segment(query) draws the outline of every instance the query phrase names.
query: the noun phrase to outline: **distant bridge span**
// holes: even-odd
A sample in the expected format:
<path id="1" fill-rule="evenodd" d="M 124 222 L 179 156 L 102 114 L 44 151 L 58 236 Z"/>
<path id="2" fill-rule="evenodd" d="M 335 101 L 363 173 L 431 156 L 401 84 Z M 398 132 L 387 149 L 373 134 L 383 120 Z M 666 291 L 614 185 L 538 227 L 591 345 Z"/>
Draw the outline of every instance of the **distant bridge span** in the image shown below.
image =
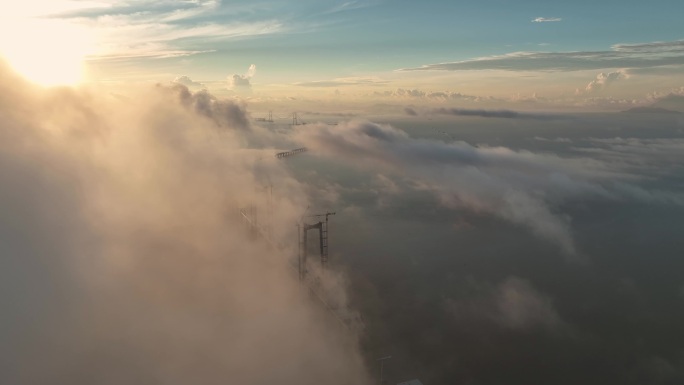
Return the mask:
<path id="1" fill-rule="evenodd" d="M 280 159 L 296 155 L 307 151 L 307 147 L 302 147 L 300 148 L 294 149 L 289 151 L 281 152 L 278 153 L 274 156 L 279 159 Z"/>

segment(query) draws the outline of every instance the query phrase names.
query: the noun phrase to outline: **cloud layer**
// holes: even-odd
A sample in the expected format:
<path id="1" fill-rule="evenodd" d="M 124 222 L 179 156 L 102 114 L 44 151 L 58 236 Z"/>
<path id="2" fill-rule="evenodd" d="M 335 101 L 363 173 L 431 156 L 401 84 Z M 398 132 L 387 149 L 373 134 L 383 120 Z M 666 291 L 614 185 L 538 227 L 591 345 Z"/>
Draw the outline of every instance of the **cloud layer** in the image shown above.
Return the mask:
<path id="1" fill-rule="evenodd" d="M 270 213 L 274 242 L 288 244 L 293 224 L 306 203 L 301 185 L 288 176 L 269 150 L 255 145 L 265 133 L 249 125 L 245 109 L 229 101 L 219 101 L 204 92 L 192 93 L 180 85 L 132 91 L 124 98 L 69 88 L 40 90 L 24 83 L 3 68 L 0 72 L 5 97 L 0 100 L 0 185 L 0 250 L 2 257 L 0 301 L 7 314 L 0 333 L 0 383 L 19 384 L 197 383 L 212 384 L 235 382 L 258 384 L 367 383 L 367 376 L 353 339 L 343 328 L 329 328 L 330 316 L 304 296 L 288 264 L 291 249 L 276 250 L 251 239 L 237 215 L 237 208 L 252 204 L 262 208 L 269 197 L 262 191 L 265 184 L 278 185 L 273 197 L 279 205 Z"/>
<path id="2" fill-rule="evenodd" d="M 315 153 L 346 160 L 364 167 L 372 164 L 381 172 L 412 180 L 424 190 L 432 192 L 447 207 L 487 213 L 526 227 L 540 237 L 556 243 L 567 255 L 574 255 L 576 251 L 570 218 L 562 213 L 561 207 L 566 202 L 581 196 L 589 198 L 610 200 L 635 199 L 640 201 L 661 200 L 678 205 L 684 203 L 682 197 L 672 192 L 648 191 L 631 183 L 630 171 L 641 174 L 643 170 L 630 169 L 625 165 L 613 165 L 585 158 L 564 158 L 551 154 L 538 154 L 501 147 L 473 147 L 464 142 L 447 143 L 410 138 L 405 132 L 390 126 L 361 121 L 354 121 L 337 126 L 331 127 L 318 126 L 299 131 L 297 139 Z M 500 116 L 495 111 L 484 116 Z M 503 112 L 502 117 L 513 117 Z M 477 110 L 472 115 L 481 116 Z"/>
<path id="3" fill-rule="evenodd" d="M 664 66 L 679 66 L 684 65 L 684 41 L 673 41 L 638 44 L 615 44 L 610 51 L 547 52 L 516 52 L 461 61 L 424 65 L 420 67 L 402 69 L 401 71 L 452 71 L 485 70 L 530 71 L 570 71 L 630 68 L 648 68 Z"/>
<path id="4" fill-rule="evenodd" d="M 354 120 L 334 127 L 309 125 L 297 129 L 300 142 L 309 148 L 308 156 L 297 160 L 313 196 L 338 210 L 334 225 L 334 248 L 351 273 L 352 298 L 368 322 L 365 346 L 374 358 L 392 355 L 385 374 L 398 382 L 416 377 L 425 383 L 578 383 L 671 384 L 684 378 L 683 351 L 678 344 L 682 278 L 671 269 L 681 270 L 683 245 L 674 229 L 682 227 L 684 206 L 681 192 L 682 134 L 677 116 L 636 116 L 621 114 L 578 114 L 567 120 L 545 121 L 506 119 L 430 119 L 415 117 L 394 120 L 391 125 Z M 525 371 L 530 362 L 543 362 L 547 369 Z M 568 241 L 576 253 L 562 258 Z M 444 130 L 450 137 L 446 144 L 438 131 Z M 479 143 L 477 149 L 460 141 Z"/>

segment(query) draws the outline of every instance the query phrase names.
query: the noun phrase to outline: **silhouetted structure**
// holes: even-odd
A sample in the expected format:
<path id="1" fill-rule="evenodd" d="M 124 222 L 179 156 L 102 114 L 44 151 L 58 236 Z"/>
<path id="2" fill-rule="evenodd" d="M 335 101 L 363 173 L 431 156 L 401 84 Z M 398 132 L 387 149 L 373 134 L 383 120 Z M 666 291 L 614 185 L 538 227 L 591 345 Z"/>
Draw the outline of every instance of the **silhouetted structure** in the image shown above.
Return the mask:
<path id="1" fill-rule="evenodd" d="M 300 252 L 298 260 L 299 272 L 300 281 L 306 278 L 307 271 L 306 265 L 308 257 L 308 230 L 318 230 L 319 234 L 319 245 L 321 264 L 321 268 L 325 269 L 328 259 L 328 247 L 329 249 L 328 236 L 329 216 L 335 215 L 335 212 L 325 212 L 327 213 L 308 216 L 310 218 L 314 218 L 325 217 L 325 221 L 320 221 L 313 224 L 308 224 L 304 223 L 301 225 L 303 232 L 299 231 L 299 236 L 300 240 L 299 247 Z"/>
<path id="2" fill-rule="evenodd" d="M 307 147 L 301 147 L 303 148 L 299 148 L 288 151 L 282 152 L 280 152 L 276 154 L 276 158 L 280 159 L 288 157 L 302 153 L 307 151 Z"/>

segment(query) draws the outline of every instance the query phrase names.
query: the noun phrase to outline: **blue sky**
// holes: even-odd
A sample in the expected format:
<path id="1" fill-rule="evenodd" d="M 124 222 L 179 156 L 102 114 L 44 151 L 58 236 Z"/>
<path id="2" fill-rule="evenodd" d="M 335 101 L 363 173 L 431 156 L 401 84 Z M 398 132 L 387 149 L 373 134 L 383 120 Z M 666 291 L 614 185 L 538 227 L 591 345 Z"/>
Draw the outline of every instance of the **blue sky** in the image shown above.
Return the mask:
<path id="1" fill-rule="evenodd" d="M 53 1 L 29 0 L 23 8 L 23 15 L 34 20 L 77 26 L 89 40 L 85 52 L 88 81 L 162 81 L 185 75 L 219 90 L 234 76 L 244 76 L 252 63 L 258 71 L 248 80 L 254 91 L 293 85 L 334 86 L 341 78 L 346 88 L 353 85 L 368 87 L 436 89 L 440 84 L 454 90 L 460 86 L 472 94 L 475 83 L 483 86 L 482 96 L 495 85 L 481 83 L 478 79 L 492 79 L 492 74 L 507 78 L 506 82 L 497 81 L 496 88 L 510 93 L 570 93 L 587 85 L 602 72 L 623 71 L 622 79 L 634 79 L 636 72 L 645 68 L 659 70 L 680 79 L 684 62 L 684 28 L 681 23 L 684 5 L 681 1 L 544 1 L 534 0 L 436 1 L 373 0 L 365 1 L 261 1 L 177 0 L 155 1 L 133 0 Z M 42 44 L 63 45 L 65 39 L 45 28 L 34 29 L 29 33 L 39 35 Z M 635 92 L 636 83 L 621 93 L 657 92 L 667 84 L 660 75 L 642 83 L 653 86 Z M 521 81 L 539 71 L 553 73 L 542 83 Z M 553 57 L 545 56 L 517 55 L 513 65 L 509 54 L 520 52 L 554 53 Z M 616 57 L 613 52 L 631 44 L 647 44 Z M 4 13 L 10 18 L 17 8 L 9 7 Z M 28 45 L 22 49 L 40 52 L 41 48 Z M 595 57 L 593 63 L 586 63 L 586 55 Z M 570 59 L 567 52 L 581 52 Z M 418 68 L 422 71 L 396 71 Z M 448 66 L 434 64 L 460 63 Z M 558 86 L 551 91 L 549 83 Z"/>

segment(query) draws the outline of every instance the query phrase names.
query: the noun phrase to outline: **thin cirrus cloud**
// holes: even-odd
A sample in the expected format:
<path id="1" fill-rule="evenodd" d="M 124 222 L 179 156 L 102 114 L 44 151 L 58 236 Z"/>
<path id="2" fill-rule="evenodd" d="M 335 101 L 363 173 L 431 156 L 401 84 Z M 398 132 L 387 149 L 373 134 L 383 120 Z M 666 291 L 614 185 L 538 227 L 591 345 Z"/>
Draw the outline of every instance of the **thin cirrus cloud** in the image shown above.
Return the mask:
<path id="1" fill-rule="evenodd" d="M 684 40 L 635 44 L 617 44 L 612 46 L 611 50 L 601 51 L 543 52 L 515 52 L 499 55 L 475 58 L 461 61 L 429 64 L 418 67 L 401 69 L 398 71 L 459 71 L 482 70 L 527 71 L 566 71 L 597 70 L 613 68 L 654 68 L 664 66 L 684 66 Z"/>
<path id="2" fill-rule="evenodd" d="M 123 28 L 123 34 L 121 28 L 113 24 L 101 26 L 104 38 L 99 52 L 93 55 L 93 59 L 101 59 L 127 57 L 162 57 L 185 56 L 211 51 L 214 49 L 191 49 L 185 46 L 182 41 L 209 39 L 226 39 L 271 34 L 283 30 L 282 25 L 274 21 L 269 22 L 243 23 L 224 25 L 213 24 L 184 29 L 180 29 L 173 25 L 150 23 L 134 24 Z M 120 31 L 115 33 L 115 29 Z"/>
<path id="3" fill-rule="evenodd" d="M 378 1 L 377 0 L 373 1 L 363 1 L 355 0 L 353 1 L 349 1 L 335 6 L 324 13 L 325 14 L 331 14 L 349 11 L 366 8 L 377 5 Z"/>
<path id="4" fill-rule="evenodd" d="M 223 5 L 220 1 L 206 1 L 184 2 L 175 1 L 163 2 L 151 6 L 147 1 L 134 1 L 123 4 L 115 3 L 103 3 L 96 7 L 90 5 L 61 12 L 54 12 L 48 17 L 87 27 L 97 39 L 97 45 L 88 57 L 92 60 L 100 60 L 151 57 L 169 57 L 186 56 L 213 51 L 214 47 L 208 43 L 225 40 L 285 32 L 284 23 L 276 18 L 236 17 L 253 14 L 253 9 L 246 5 L 237 4 Z M 241 20 L 230 22 L 218 22 L 218 16 L 229 16 L 234 20 Z"/>
<path id="5" fill-rule="evenodd" d="M 295 83 L 295 85 L 305 87 L 330 87 L 351 86 L 355 86 L 364 85 L 369 86 L 385 84 L 389 83 L 389 81 L 379 79 L 367 78 L 337 78 L 332 80 L 312 81 L 303 82 Z"/>
<path id="6" fill-rule="evenodd" d="M 562 21 L 562 18 L 551 17 L 551 18 L 542 17 L 538 17 L 534 19 L 533 18 L 532 22 L 540 23 L 549 22 L 558 22 Z"/>

